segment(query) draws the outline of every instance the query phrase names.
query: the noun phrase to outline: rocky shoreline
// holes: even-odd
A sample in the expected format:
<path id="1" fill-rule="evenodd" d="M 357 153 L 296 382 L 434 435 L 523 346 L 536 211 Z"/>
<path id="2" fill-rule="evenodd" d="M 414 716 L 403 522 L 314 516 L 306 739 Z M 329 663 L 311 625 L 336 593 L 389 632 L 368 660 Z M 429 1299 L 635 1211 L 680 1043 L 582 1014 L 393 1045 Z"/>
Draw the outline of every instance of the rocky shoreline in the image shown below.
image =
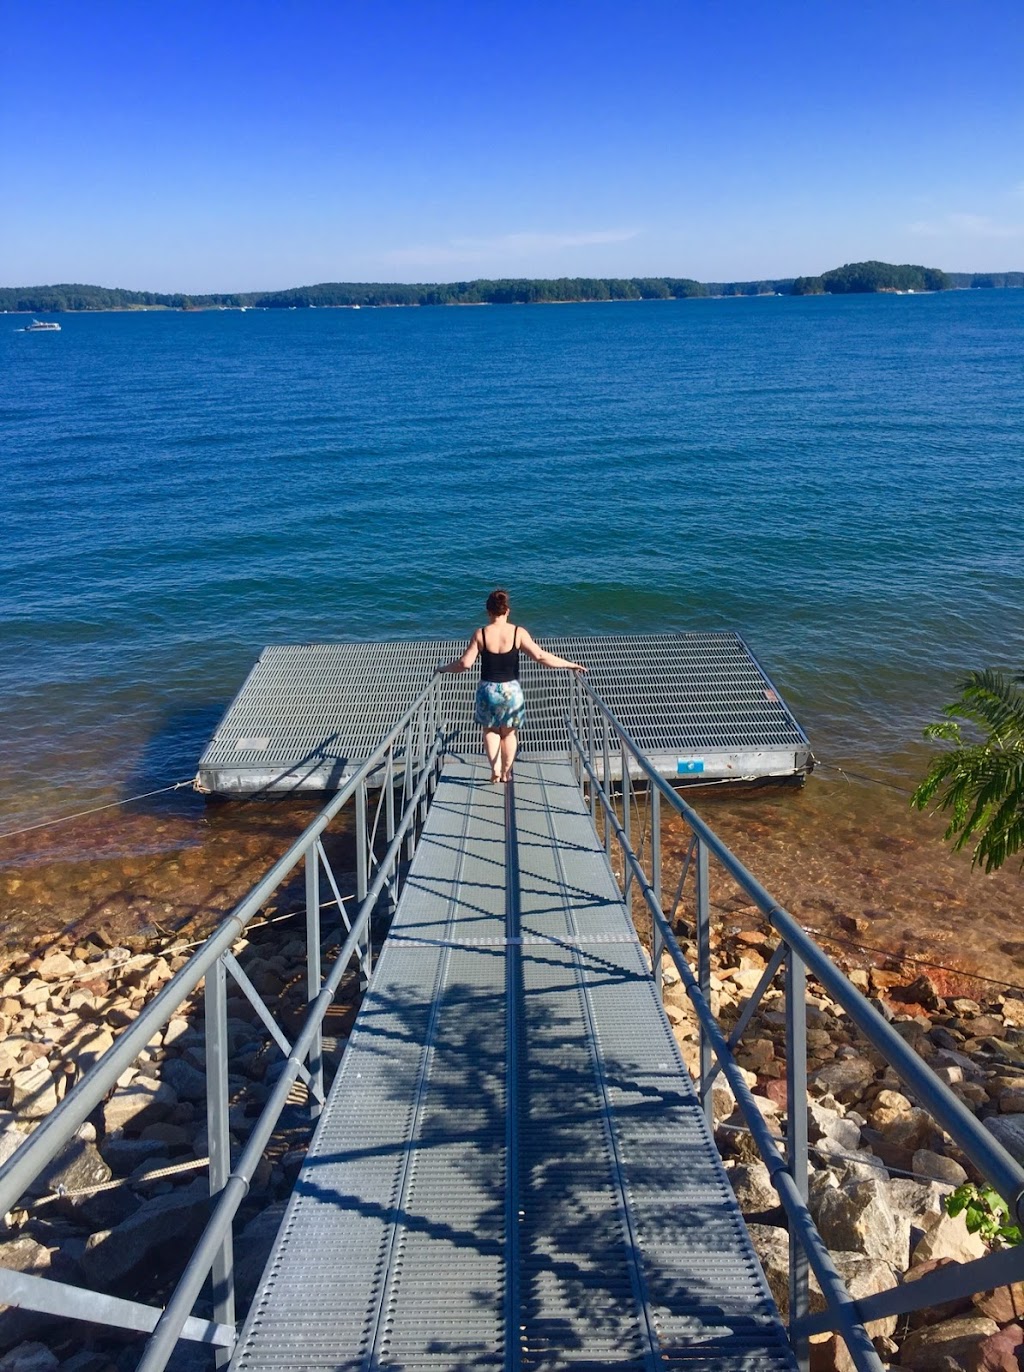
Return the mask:
<path id="1" fill-rule="evenodd" d="M 209 1214 L 205 1049 L 200 988 L 151 1040 L 113 1092 L 1 1225 L 0 1265 L 149 1303 L 164 1304 Z M 0 980 L 0 1163 L 10 1155 L 187 960 L 191 949 L 174 939 L 155 949 L 149 937 L 115 945 L 100 931 L 63 954 L 46 938 L 33 951 L 7 956 Z M 287 1107 L 235 1223 L 237 1300 L 242 1311 L 251 1298 L 313 1130 L 300 1090 Z M 139 1337 L 0 1306 L 0 1368 L 5 1372 L 42 1372 L 59 1366 L 82 1372 L 134 1368 L 140 1354 Z M 276 911 L 263 927 L 251 926 L 234 951 L 286 1034 L 294 1032 L 305 1012 L 305 943 L 300 912 Z M 234 1152 L 261 1111 L 283 1062 L 282 1053 L 270 1044 L 248 1001 L 228 984 L 230 1123 Z M 358 975 L 345 979 L 325 1031 L 324 1056 L 328 1079 L 339 1060 L 358 1004 Z M 207 1350 L 182 1344 L 171 1366 L 187 1369 L 212 1366 Z"/>
<path id="2" fill-rule="evenodd" d="M 0 1265 L 155 1303 L 163 1302 L 209 1212 L 206 1176 L 205 1060 L 200 997 L 195 997 L 151 1041 L 110 1097 L 17 1209 L 3 1218 Z M 903 1092 L 892 1068 L 862 1042 L 842 1008 L 813 988 L 808 1001 L 812 1213 L 855 1297 L 921 1276 L 943 1262 L 981 1255 L 986 1245 L 942 1207 L 952 1188 L 975 1178 L 970 1164 Z M 28 951 L 6 955 L 0 974 L 0 1159 L 5 1160 L 188 958 L 180 940 L 128 939 L 116 946 L 98 930 L 64 954 L 43 938 Z M 977 994 L 895 961 L 845 969 L 905 1039 L 1016 1157 L 1024 1161 L 1024 995 L 980 982 Z M 870 1330 L 884 1363 L 907 1372 L 995 1372 L 1019 1368 L 1024 1351 L 1024 1282 L 924 1315 L 879 1321 Z M 0 1372 L 98 1372 L 135 1366 L 139 1338 L 5 1308 L 0 1314 Z M 715 1086 L 716 1137 L 777 1303 L 787 1304 L 788 1239 L 780 1205 L 724 1080 Z M 312 1131 L 307 1109 L 299 1103 L 288 1108 L 235 1226 L 240 1311 L 250 1299 Z M 267 925 L 251 929 L 239 957 L 288 1033 L 304 1010 L 305 943 L 296 913 L 283 909 Z M 266 1099 L 281 1061 L 241 993 L 230 994 L 231 1131 L 242 1140 Z M 745 1034 L 737 1059 L 772 1131 L 782 1133 L 786 1098 L 782 992 L 771 991 Z M 771 949 L 762 928 L 731 925 L 714 943 L 712 1005 L 728 1027 L 760 977 Z M 697 1066 L 696 1020 L 674 967 L 665 960 L 665 1008 L 690 1072 Z M 325 1045 L 329 1071 L 338 1061 L 358 1005 L 355 973 L 344 985 Z M 812 1344 L 813 1372 L 846 1372 L 851 1364 L 840 1339 L 825 1335 Z M 210 1354 L 185 1345 L 173 1364 L 180 1369 L 207 1367 Z"/>
<path id="3" fill-rule="evenodd" d="M 836 1265 L 856 1299 L 923 1276 L 941 1264 L 982 1256 L 989 1249 L 979 1235 L 968 1231 L 963 1215 L 947 1215 L 944 1200 L 961 1184 L 981 1181 L 970 1162 L 905 1093 L 895 1071 L 860 1035 L 843 1009 L 814 987 L 807 997 L 809 1093 L 810 1209 Z M 1024 1163 L 1024 996 L 996 993 L 991 982 L 980 1001 L 963 994 L 943 995 L 943 974 L 925 974 L 894 960 L 877 967 L 843 968 L 900 1034 L 1014 1157 Z M 1023 1281 L 933 1310 L 877 1321 L 868 1328 L 883 1363 L 906 1372 L 1017 1372 L 1024 1363 L 1024 1285 Z M 728 1084 L 720 1079 L 713 1090 L 716 1140 L 777 1304 L 785 1317 L 788 1305 L 788 1237 L 782 1208 Z M 771 990 L 744 1036 L 736 1057 L 771 1132 L 783 1137 L 786 1105 L 784 1003 L 781 991 Z M 726 1029 L 736 1022 L 746 997 L 757 984 L 772 952 L 763 932 L 751 927 L 714 940 L 711 1004 Z M 687 1067 L 697 1073 L 697 1019 L 671 960 L 663 959 L 666 1009 Z M 849 1372 L 853 1365 L 839 1337 L 824 1334 L 811 1342 L 811 1372 Z M 825 1308 L 821 1291 L 812 1277 L 812 1311 Z M 683 944 L 692 962 L 697 949 Z"/>

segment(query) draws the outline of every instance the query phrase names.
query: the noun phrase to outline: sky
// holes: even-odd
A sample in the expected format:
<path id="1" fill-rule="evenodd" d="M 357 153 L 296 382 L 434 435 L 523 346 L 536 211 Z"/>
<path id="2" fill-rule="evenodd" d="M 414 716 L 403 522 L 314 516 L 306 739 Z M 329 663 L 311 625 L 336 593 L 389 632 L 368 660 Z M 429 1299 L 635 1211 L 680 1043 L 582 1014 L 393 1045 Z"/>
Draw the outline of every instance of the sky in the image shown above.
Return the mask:
<path id="1" fill-rule="evenodd" d="M 7 205 L 0 221 L 0 286 L 70 282 L 189 293 L 275 289 L 328 281 L 452 281 L 480 277 L 685 276 L 708 282 L 787 277 L 872 258 L 966 271 L 1024 270 L 1024 4 L 1019 0 L 816 0 L 615 0 L 477 0 L 202 0 L 3 0 L 0 10 L 0 165 Z"/>

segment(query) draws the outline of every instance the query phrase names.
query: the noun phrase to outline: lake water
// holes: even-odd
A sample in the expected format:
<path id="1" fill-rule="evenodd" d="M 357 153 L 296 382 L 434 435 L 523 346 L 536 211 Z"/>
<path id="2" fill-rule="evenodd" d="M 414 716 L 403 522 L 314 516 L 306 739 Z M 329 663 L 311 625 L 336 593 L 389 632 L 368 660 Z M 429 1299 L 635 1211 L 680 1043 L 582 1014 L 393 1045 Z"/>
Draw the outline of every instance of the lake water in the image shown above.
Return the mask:
<path id="1" fill-rule="evenodd" d="M 259 651 L 267 642 L 459 635 L 479 621 L 482 598 L 495 583 L 511 587 L 517 615 L 537 633 L 738 628 L 797 714 L 821 760 L 907 787 L 928 757 L 919 735 L 971 667 L 1024 665 L 1022 498 L 1024 291 L 976 291 L 927 296 L 780 298 L 544 307 L 65 315 L 61 334 L 23 334 L 24 318 L 0 316 L 0 415 L 4 498 L 0 507 L 0 820 L 5 831 L 184 779 Z M 206 856 L 214 829 L 233 853 L 239 824 L 181 797 L 169 810 L 147 807 L 3 841 L 0 870 L 18 871 L 12 909 L 39 914 L 56 890 L 87 889 L 97 862 L 122 863 L 112 884 L 121 895 L 157 881 L 158 863 L 185 850 Z M 905 795 L 879 787 L 856 789 L 826 770 L 797 798 L 778 802 L 811 844 L 828 840 L 836 821 L 824 798 L 859 807 L 869 828 L 924 843 L 925 864 L 945 861 L 933 820 L 907 817 Z M 251 866 L 277 836 L 281 816 L 257 822 Z M 1007 872 L 994 885 L 1013 924 L 1021 887 Z M 125 885 L 123 862 L 150 863 Z M 826 808 L 819 829 L 801 807 Z"/>

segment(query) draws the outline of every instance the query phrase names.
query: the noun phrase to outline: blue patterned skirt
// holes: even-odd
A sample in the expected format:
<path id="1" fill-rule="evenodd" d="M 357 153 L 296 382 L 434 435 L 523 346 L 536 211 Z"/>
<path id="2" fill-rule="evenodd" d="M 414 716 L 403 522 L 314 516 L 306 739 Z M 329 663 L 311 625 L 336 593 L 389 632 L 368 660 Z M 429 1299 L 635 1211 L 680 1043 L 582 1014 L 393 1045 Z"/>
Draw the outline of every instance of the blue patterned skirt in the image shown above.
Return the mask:
<path id="1" fill-rule="evenodd" d="M 525 703 L 521 684 L 516 680 L 506 682 L 481 681 L 476 690 L 474 716 L 476 724 L 486 730 L 506 728 L 517 729 L 522 726 L 525 716 Z"/>

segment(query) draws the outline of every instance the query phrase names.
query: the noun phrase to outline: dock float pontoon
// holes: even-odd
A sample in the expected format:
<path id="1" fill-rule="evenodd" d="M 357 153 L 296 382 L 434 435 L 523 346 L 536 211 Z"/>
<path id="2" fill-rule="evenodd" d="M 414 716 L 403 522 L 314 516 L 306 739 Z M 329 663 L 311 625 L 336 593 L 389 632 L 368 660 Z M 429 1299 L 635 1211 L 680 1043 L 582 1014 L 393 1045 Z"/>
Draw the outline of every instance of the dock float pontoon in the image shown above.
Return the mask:
<path id="1" fill-rule="evenodd" d="M 338 789 L 371 753 L 391 723 L 427 683 L 436 666 L 460 654 L 465 640 L 309 644 L 265 648 L 200 759 L 196 783 L 199 790 L 224 795 Z M 804 777 L 814 764 L 807 737 L 741 636 L 725 631 L 660 635 L 550 637 L 538 641 L 549 651 L 587 664 L 589 681 L 626 725 L 661 775 L 691 782 Z M 521 756 L 536 761 L 565 759 L 564 718 L 570 693 L 567 674 L 543 669 L 524 657 L 522 669 L 528 716 L 520 737 Z M 442 711 L 463 741 L 476 736 L 472 712 L 475 672 L 441 678 Z"/>

